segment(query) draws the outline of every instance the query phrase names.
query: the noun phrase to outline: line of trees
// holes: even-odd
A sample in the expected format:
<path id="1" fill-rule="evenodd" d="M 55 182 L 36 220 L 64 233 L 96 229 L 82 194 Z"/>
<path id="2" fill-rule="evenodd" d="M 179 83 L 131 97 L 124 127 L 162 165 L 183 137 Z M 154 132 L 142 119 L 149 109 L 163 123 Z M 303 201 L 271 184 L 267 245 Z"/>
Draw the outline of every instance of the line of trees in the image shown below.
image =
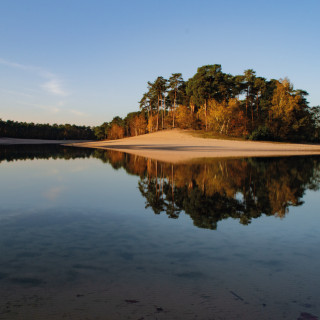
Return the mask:
<path id="1" fill-rule="evenodd" d="M 40 139 L 63 140 L 95 140 L 96 137 L 92 128 L 87 126 L 81 126 L 66 124 L 59 125 L 57 124 L 49 125 L 51 124 L 38 124 L 22 122 L 11 121 L 11 120 L 4 121 L 0 119 L 0 137 L 22 138 L 31 139 Z"/>
<path id="2" fill-rule="evenodd" d="M 245 70 L 243 75 L 235 75 L 227 74 L 222 71 L 221 65 L 216 64 L 199 67 L 195 75 L 187 81 L 183 80 L 181 73 L 173 73 L 168 80 L 160 76 L 152 82 L 147 82 L 147 90 L 139 101 L 140 111 L 130 113 L 123 119 L 116 117 L 109 123 L 105 123 L 94 129 L 97 139 L 115 139 L 147 133 L 170 128 L 197 129 L 214 132 L 216 134 L 248 138 L 254 140 L 305 141 L 319 141 L 320 133 L 320 107 L 309 107 L 307 100 L 308 93 L 303 90 L 295 90 L 288 79 L 270 80 L 256 75 L 255 71 L 251 69 Z"/>
<path id="3" fill-rule="evenodd" d="M 130 113 L 124 118 L 117 116 L 110 122 L 105 122 L 101 125 L 96 127 L 77 126 L 68 124 L 60 125 L 38 124 L 0 120 L 0 136 L 21 138 L 60 139 L 84 139 L 88 140 L 119 139 L 125 137 L 134 136 L 165 129 L 172 128 L 192 129 L 208 131 L 215 134 L 238 137 L 242 137 L 254 140 L 300 141 L 320 142 L 320 106 L 309 107 L 307 99 L 308 93 L 303 90 L 296 90 L 288 79 L 270 80 L 256 75 L 255 71 L 251 69 L 245 70 L 242 75 L 232 75 L 223 72 L 220 64 L 200 66 L 195 75 L 184 82 L 181 73 L 173 73 L 168 80 L 159 75 L 153 82 L 147 82 L 147 89 L 139 102 L 140 110 Z"/>

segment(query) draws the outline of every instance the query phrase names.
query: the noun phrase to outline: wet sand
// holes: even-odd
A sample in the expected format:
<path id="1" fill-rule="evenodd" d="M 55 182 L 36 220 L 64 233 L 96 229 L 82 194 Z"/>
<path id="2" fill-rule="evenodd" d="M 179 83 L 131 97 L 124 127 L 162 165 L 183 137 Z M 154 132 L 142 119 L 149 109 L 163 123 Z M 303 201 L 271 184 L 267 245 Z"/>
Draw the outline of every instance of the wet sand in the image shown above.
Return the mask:
<path id="1" fill-rule="evenodd" d="M 116 140 L 110 140 L 91 142 L 68 144 L 72 146 L 116 150 L 125 152 L 162 161 L 176 163 L 184 161 L 188 161 L 199 158 L 224 157 L 257 157 L 305 155 L 320 155 L 320 145 L 283 143 L 264 142 L 229 140 L 211 139 L 198 137 L 193 135 L 194 131 L 175 129 L 173 130 L 167 130 L 154 133 Z"/>

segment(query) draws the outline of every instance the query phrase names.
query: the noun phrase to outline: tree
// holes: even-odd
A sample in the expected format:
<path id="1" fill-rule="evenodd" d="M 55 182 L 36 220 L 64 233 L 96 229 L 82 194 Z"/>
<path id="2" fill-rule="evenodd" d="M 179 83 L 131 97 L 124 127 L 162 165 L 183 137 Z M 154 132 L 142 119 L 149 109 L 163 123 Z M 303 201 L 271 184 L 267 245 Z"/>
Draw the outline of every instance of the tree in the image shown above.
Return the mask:
<path id="1" fill-rule="evenodd" d="M 313 133 L 314 139 L 315 141 L 319 142 L 320 140 L 320 106 L 315 106 L 310 109 L 310 112 L 312 120 L 312 125 L 314 129 L 314 135 Z"/>
<path id="2" fill-rule="evenodd" d="M 213 65 L 208 65 L 198 68 L 197 73 L 188 81 L 187 94 L 193 97 L 193 102 L 203 108 L 204 115 L 205 121 L 205 128 L 207 132 L 208 127 L 207 118 L 207 104 L 209 99 L 214 99 L 220 102 L 224 100 L 226 92 L 224 92 L 220 89 L 225 87 L 224 80 L 225 82 L 225 74 L 222 73 L 221 65 L 217 64 Z"/>
<path id="3" fill-rule="evenodd" d="M 271 113 L 271 117 L 269 125 L 270 129 L 274 135 L 276 137 L 282 140 L 303 140 L 310 136 L 310 125 L 312 121 L 312 116 L 306 104 L 304 97 L 300 95 L 300 91 L 294 91 L 292 85 L 288 79 L 284 79 L 277 82 L 272 99 Z"/>
<path id="4" fill-rule="evenodd" d="M 193 118 L 192 113 L 190 109 L 183 105 L 179 105 L 177 108 L 176 113 L 176 118 L 178 126 L 183 129 L 188 129 L 193 127 Z"/>
<path id="5" fill-rule="evenodd" d="M 215 131 L 221 134 L 226 134 L 226 135 L 230 134 L 233 128 L 235 121 L 239 116 L 240 112 L 240 101 L 234 98 L 229 100 L 228 102 L 224 101 L 220 103 L 216 100 L 212 99 L 208 101 L 208 122 L 209 126 Z"/>
<path id="6" fill-rule="evenodd" d="M 124 128 L 115 123 L 113 125 L 112 123 L 111 129 L 109 131 L 108 137 L 113 140 L 116 139 L 122 139 L 124 136 Z"/>
<path id="7" fill-rule="evenodd" d="M 148 93 L 151 97 L 151 101 L 153 99 L 157 99 L 157 118 L 156 129 L 158 132 L 159 128 L 159 121 L 160 105 L 162 109 L 162 120 L 164 116 L 163 98 L 167 88 L 167 80 L 160 76 L 152 83 L 153 82 L 148 82 L 149 89 Z"/>
<path id="8" fill-rule="evenodd" d="M 253 128 L 253 121 L 254 123 L 253 115 L 254 111 L 253 110 L 253 91 L 256 75 L 255 77 L 256 72 L 252 69 L 248 69 L 244 71 L 244 78 L 243 76 L 244 81 L 244 85 L 246 93 L 246 108 L 245 129 L 247 129 L 248 108 L 250 105 L 251 109 L 251 131 Z"/>
<path id="9" fill-rule="evenodd" d="M 257 119 L 259 123 L 260 121 L 261 112 L 260 107 L 260 99 L 263 95 L 265 92 L 267 87 L 266 80 L 265 78 L 259 77 L 255 77 L 253 88 L 255 92 L 255 106 L 257 115 Z M 252 115 L 252 123 L 253 121 L 253 113 Z"/>
<path id="10" fill-rule="evenodd" d="M 94 127 L 94 133 L 97 139 L 100 140 L 107 139 L 107 135 L 109 128 L 110 130 L 110 125 L 106 122 L 105 122 L 100 126 Z"/>
<path id="11" fill-rule="evenodd" d="M 135 115 L 133 119 L 131 119 L 130 124 L 129 122 L 131 136 L 135 136 L 143 134 L 146 132 L 147 124 L 145 117 L 146 116 L 142 113 L 138 115 Z"/>
<path id="12" fill-rule="evenodd" d="M 177 101 L 179 90 L 181 87 L 183 83 L 182 73 L 173 73 L 171 77 L 169 79 L 169 87 L 171 90 L 170 89 L 169 94 L 171 97 L 172 102 L 173 100 L 173 105 L 171 105 L 172 111 L 172 126 L 174 129 L 175 125 L 175 113 Z"/>

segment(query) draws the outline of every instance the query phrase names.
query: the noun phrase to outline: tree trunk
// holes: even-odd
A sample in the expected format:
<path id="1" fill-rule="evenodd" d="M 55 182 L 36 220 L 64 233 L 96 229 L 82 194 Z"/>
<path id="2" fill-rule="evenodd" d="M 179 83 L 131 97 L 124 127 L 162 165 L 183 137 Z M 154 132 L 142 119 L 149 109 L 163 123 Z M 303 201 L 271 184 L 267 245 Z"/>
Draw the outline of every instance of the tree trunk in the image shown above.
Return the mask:
<path id="1" fill-rule="evenodd" d="M 158 94 L 158 98 L 157 111 L 157 122 L 156 131 L 160 130 L 159 129 L 159 102 L 160 98 Z"/>
<path id="2" fill-rule="evenodd" d="M 205 129 L 207 132 L 207 100 L 205 100 L 205 106 L 204 104 L 205 108 Z"/>
<path id="3" fill-rule="evenodd" d="M 258 125 L 260 121 L 259 103 L 259 98 L 257 93 L 256 103 L 257 109 L 257 113 Z"/>
<path id="4" fill-rule="evenodd" d="M 150 106 L 150 111 L 148 107 L 147 112 L 148 112 L 147 119 L 147 128 L 144 128 L 148 130 L 148 126 L 150 119 L 150 113 L 151 111 L 151 116 L 152 118 L 152 114 L 151 105 Z M 150 132 L 152 132 L 152 125 L 150 128 Z"/>
<path id="5" fill-rule="evenodd" d="M 247 115 L 248 117 L 247 113 L 248 115 L 247 109 L 248 111 L 248 102 L 249 90 L 248 92 L 249 88 L 247 91 L 246 104 L 246 108 L 245 123 L 245 131 L 247 131 Z"/>
<path id="6" fill-rule="evenodd" d="M 175 91 L 174 105 L 173 112 L 173 129 L 175 126 L 175 115 L 176 101 L 176 89 Z"/>
<path id="7" fill-rule="evenodd" d="M 162 131 L 164 128 L 164 119 L 165 105 L 165 100 L 164 98 L 162 103 L 162 97 L 161 99 L 162 113 Z"/>
<path id="8" fill-rule="evenodd" d="M 251 126 L 252 126 L 251 130 L 253 131 L 254 125 L 254 115 L 253 108 L 253 104 L 251 104 L 251 110 L 252 122 Z"/>

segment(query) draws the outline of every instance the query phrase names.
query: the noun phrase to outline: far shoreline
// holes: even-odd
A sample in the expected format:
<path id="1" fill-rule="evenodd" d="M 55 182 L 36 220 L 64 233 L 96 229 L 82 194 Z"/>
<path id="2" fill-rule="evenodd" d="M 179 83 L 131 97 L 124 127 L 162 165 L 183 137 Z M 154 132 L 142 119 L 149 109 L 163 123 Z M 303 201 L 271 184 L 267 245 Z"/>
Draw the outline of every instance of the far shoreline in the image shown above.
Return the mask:
<path id="1" fill-rule="evenodd" d="M 33 145 L 50 144 L 61 145 L 65 144 L 80 143 L 85 143 L 92 142 L 92 140 L 57 140 L 37 139 L 29 139 L 15 138 L 1 137 L 0 140 L 0 145 Z"/>

